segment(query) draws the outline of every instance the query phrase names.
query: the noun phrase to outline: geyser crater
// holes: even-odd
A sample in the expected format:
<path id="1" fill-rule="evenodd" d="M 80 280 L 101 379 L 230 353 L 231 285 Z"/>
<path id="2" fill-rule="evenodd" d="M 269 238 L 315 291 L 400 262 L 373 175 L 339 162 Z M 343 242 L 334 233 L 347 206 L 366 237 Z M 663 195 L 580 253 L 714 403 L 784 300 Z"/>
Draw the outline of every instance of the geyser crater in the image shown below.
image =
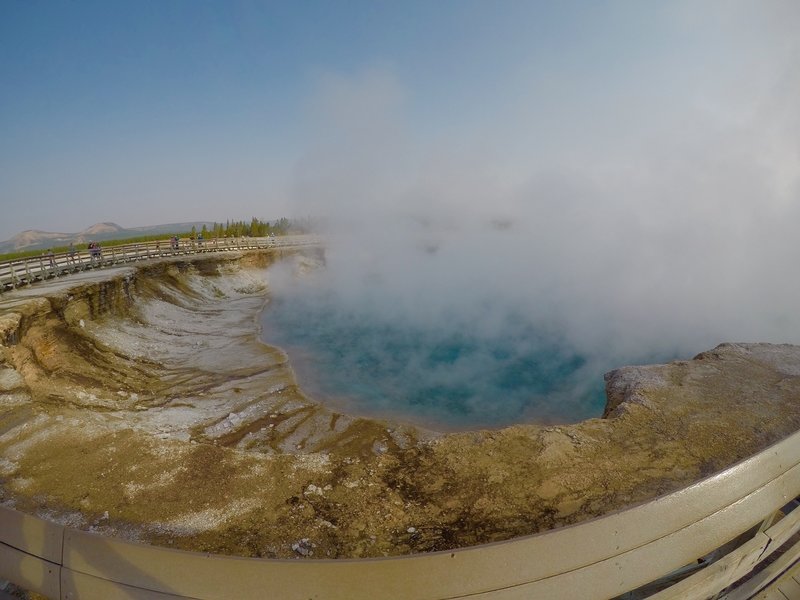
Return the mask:
<path id="1" fill-rule="evenodd" d="M 406 421 L 439 431 L 459 431 L 502 427 L 522 423 L 554 424 L 573 423 L 602 415 L 606 403 L 603 374 L 616 366 L 612 358 L 593 355 L 569 342 L 558 326 L 541 319 L 537 322 L 496 294 L 467 310 L 462 302 L 445 303 L 437 315 L 424 314 L 425 309 L 397 310 L 383 276 L 374 273 L 362 279 L 362 295 L 344 294 L 331 281 L 324 262 L 296 256 L 297 264 L 271 267 L 270 300 L 261 316 L 262 340 L 287 351 L 301 387 L 326 405 L 349 414 Z M 638 361 L 643 364 L 675 357 L 654 352 Z"/>

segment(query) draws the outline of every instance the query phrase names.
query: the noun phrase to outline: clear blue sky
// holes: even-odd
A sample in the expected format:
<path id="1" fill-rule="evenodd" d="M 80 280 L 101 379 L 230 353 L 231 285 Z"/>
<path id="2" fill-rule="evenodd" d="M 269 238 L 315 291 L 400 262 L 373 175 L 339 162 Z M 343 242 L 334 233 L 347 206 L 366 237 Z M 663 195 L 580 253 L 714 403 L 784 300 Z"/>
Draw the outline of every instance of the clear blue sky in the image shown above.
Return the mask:
<path id="1" fill-rule="evenodd" d="M 798 3 L 791 1 L 672 2 L 602 1 L 300 1 L 62 1 L 0 0 L 0 241 L 28 228 L 70 232 L 102 220 L 132 226 L 187 220 L 290 216 L 338 211 L 338 196 L 368 193 L 352 180 L 363 170 L 381 174 L 367 192 L 377 196 L 385 186 L 389 203 L 403 203 L 405 192 L 428 198 L 442 189 L 474 189 L 475 164 L 486 170 L 478 177 L 486 194 L 523 184 L 544 171 L 612 162 L 616 173 L 638 161 L 643 149 L 665 151 L 696 136 L 698 122 L 726 149 L 725 133 L 749 130 L 766 118 L 778 139 L 765 143 L 785 160 L 775 177 L 791 184 L 797 146 L 780 136 L 797 133 L 797 59 Z"/>

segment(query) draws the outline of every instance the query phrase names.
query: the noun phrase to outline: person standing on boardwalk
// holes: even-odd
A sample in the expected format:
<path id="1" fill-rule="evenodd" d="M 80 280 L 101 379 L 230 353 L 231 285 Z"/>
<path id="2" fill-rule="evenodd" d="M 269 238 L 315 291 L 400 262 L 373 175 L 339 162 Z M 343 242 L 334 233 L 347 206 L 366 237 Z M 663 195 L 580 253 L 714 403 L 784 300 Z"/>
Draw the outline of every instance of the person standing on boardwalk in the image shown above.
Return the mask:
<path id="1" fill-rule="evenodd" d="M 100 255 L 99 244 L 95 242 L 91 242 L 88 244 L 88 248 L 90 256 L 90 260 L 93 265 Z"/>

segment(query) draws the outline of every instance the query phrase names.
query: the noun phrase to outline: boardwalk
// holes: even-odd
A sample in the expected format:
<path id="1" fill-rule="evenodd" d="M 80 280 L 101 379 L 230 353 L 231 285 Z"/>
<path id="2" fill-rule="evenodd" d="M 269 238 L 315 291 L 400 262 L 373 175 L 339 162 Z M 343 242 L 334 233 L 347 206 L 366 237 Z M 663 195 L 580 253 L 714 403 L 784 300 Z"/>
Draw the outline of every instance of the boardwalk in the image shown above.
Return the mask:
<path id="1" fill-rule="evenodd" d="M 204 241 L 180 240 L 175 247 L 169 240 L 113 246 L 101 250 L 99 254 L 92 255 L 88 250 L 72 253 L 64 252 L 50 255 L 44 254 L 32 257 L 4 261 L 0 261 L 0 293 L 22 286 L 75 273 L 128 263 L 168 257 L 194 254 L 315 245 L 319 243 L 319 238 L 309 235 L 293 235 L 276 237 L 244 237 L 215 239 Z"/>

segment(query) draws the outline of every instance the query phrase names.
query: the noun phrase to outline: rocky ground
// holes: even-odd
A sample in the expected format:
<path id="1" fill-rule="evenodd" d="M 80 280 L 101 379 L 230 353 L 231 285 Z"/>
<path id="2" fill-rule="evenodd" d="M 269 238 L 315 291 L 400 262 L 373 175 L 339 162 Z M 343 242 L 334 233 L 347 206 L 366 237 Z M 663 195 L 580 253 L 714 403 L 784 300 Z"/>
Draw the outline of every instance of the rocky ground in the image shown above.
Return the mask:
<path id="1" fill-rule="evenodd" d="M 78 528 L 174 547 L 248 556 L 281 557 L 368 557 L 441 550 L 516 537 L 584 520 L 667 493 L 722 469 L 795 431 L 800 424 L 800 347 L 759 344 L 724 344 L 689 361 L 654 366 L 622 368 L 607 375 L 608 404 L 605 417 L 565 426 L 520 425 L 496 431 L 441 434 L 402 424 L 338 414 L 312 401 L 298 388 L 284 352 L 259 342 L 256 317 L 269 298 L 269 263 L 280 258 L 301 266 L 316 257 L 279 251 L 171 259 L 137 268 L 118 268 L 68 278 L 0 295 L 0 502 Z"/>

